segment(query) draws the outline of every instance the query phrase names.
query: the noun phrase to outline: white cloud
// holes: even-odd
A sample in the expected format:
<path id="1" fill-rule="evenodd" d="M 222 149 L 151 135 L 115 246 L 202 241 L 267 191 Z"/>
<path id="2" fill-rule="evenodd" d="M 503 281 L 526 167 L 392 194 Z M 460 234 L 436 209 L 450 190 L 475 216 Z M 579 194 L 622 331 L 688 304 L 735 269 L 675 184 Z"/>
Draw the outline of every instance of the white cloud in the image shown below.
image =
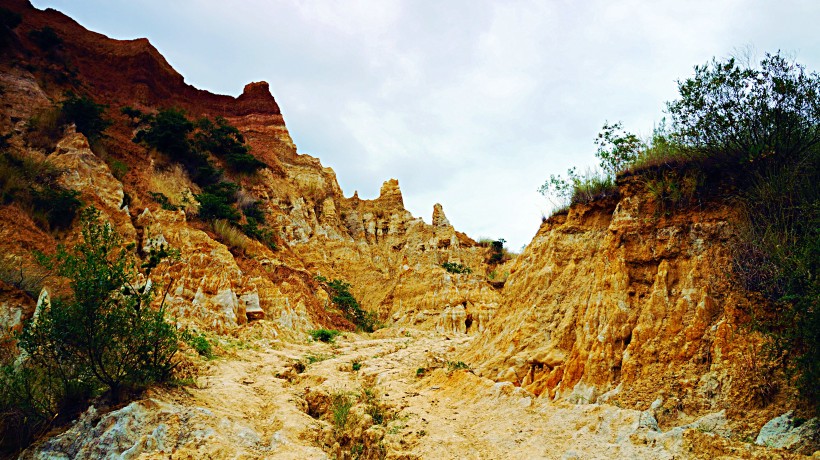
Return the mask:
<path id="1" fill-rule="evenodd" d="M 398 177 L 410 211 L 429 220 L 434 202 L 442 202 L 450 221 L 471 236 L 505 237 L 515 249 L 530 240 L 549 204 L 534 191 L 550 174 L 563 173 L 571 165 L 595 165 L 593 138 L 605 121 L 623 120 L 627 129 L 647 134 L 663 115 L 663 102 L 676 96 L 676 79 L 689 77 L 692 67 L 750 44 L 759 51 L 790 51 L 810 69 L 820 69 L 820 48 L 816 46 L 816 20 L 820 15 L 820 3 L 813 0 L 767 0 L 491 1 L 374 0 L 301 2 L 296 0 L 190 1 L 34 0 L 35 6 L 59 8 L 90 28 L 121 39 L 146 35 L 191 84 L 218 92 L 238 95 L 247 81 L 269 80 L 299 150 L 316 156 L 334 168 L 347 196 L 357 189 L 362 197 L 376 197 L 383 180 Z"/>

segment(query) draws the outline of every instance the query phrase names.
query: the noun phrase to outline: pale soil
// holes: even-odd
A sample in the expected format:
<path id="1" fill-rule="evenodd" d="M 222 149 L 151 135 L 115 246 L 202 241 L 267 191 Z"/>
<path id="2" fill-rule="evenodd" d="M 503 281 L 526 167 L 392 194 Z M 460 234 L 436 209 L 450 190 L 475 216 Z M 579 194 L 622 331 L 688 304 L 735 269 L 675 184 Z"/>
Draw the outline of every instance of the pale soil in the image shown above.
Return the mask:
<path id="1" fill-rule="evenodd" d="M 249 349 L 233 349 L 228 356 L 210 361 L 197 379 L 197 386 L 152 391 L 146 399 L 113 413 L 65 433 L 62 442 L 55 437 L 24 458 L 224 458 L 319 459 L 350 455 L 350 447 L 331 447 L 329 422 L 312 418 L 306 412 L 310 393 L 359 392 L 362 387 L 374 387 L 380 400 L 393 408 L 394 415 L 379 428 L 357 435 L 360 442 L 391 459 L 605 459 L 628 458 L 778 458 L 781 454 L 695 430 L 661 433 L 638 426 L 642 413 L 609 405 L 572 405 L 537 399 L 510 384 L 496 384 L 467 370 L 448 370 L 446 361 L 456 361 L 472 337 L 449 338 L 432 332 L 385 330 L 368 337 L 351 334 L 337 338 L 333 345 L 308 341 L 290 343 L 267 339 L 248 340 Z M 291 368 L 296 359 L 306 363 L 309 355 L 322 358 L 297 375 Z M 351 369 L 353 360 L 362 363 L 358 373 Z M 416 377 L 418 368 L 428 368 L 426 376 Z M 79 449 L 77 436 L 89 438 Z M 129 454 L 111 457 L 128 449 Z"/>
<path id="2" fill-rule="evenodd" d="M 446 361 L 458 361 L 459 353 L 472 338 L 467 336 L 452 339 L 433 333 L 418 331 L 394 332 L 384 331 L 384 338 L 366 338 L 351 334 L 347 338 L 339 337 L 334 345 L 319 343 L 265 345 L 265 341 L 256 341 L 258 349 L 239 351 L 235 359 L 216 360 L 198 381 L 199 388 L 189 388 L 190 398 L 182 398 L 176 403 L 203 407 L 252 429 L 262 440 L 273 439 L 274 449 L 259 456 L 266 458 L 325 458 L 326 454 L 318 447 L 317 434 L 319 422 L 305 414 L 304 394 L 311 391 L 357 391 L 364 386 L 375 386 L 382 401 L 393 407 L 396 412 L 393 420 L 387 423 L 384 445 L 388 457 L 436 459 L 573 458 L 677 458 L 691 447 L 688 440 L 681 436 L 652 441 L 646 430 L 636 430 L 640 413 L 605 405 L 565 405 L 535 399 L 519 389 L 480 378 L 466 370 L 447 371 Z M 279 378 L 294 360 L 306 361 L 309 355 L 329 358 L 309 365 L 305 371 L 289 380 Z M 350 366 L 353 361 L 361 362 L 361 369 L 355 373 Z M 417 377 L 418 368 L 429 369 L 424 377 Z"/>

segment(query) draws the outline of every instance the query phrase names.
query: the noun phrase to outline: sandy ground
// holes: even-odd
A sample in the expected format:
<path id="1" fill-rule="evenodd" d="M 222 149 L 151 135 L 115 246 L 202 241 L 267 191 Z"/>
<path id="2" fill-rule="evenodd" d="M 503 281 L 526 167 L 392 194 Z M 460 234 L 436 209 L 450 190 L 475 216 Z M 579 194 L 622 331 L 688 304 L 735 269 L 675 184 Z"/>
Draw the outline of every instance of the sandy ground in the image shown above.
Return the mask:
<path id="1" fill-rule="evenodd" d="M 198 458 L 267 459 L 388 458 L 397 459 L 569 459 L 788 458 L 792 456 L 722 437 L 703 429 L 659 431 L 645 425 L 645 413 L 599 404 L 574 405 L 539 399 L 508 383 L 497 383 L 477 376 L 468 369 L 452 369 L 472 337 L 449 337 L 426 331 L 384 330 L 367 337 L 348 333 L 329 344 L 307 340 L 295 343 L 258 338 L 229 346 L 229 355 L 209 361 L 193 386 L 152 390 L 146 398 L 106 415 L 87 415 L 70 430 L 27 453 L 24 458 Z M 350 428 L 348 441 L 335 446 L 330 414 L 315 418 L 308 414 L 309 406 L 323 400 L 317 397 L 347 392 L 361 394 L 362 388 L 369 388 L 385 409 L 383 423 L 369 430 Z M 307 365 L 302 372 L 295 371 L 297 361 Z M 352 370 L 354 361 L 361 364 L 357 371 Z"/>
<path id="2" fill-rule="evenodd" d="M 343 391 L 358 392 L 364 387 L 374 387 L 379 399 L 391 408 L 392 415 L 384 424 L 383 452 L 388 458 L 475 459 L 541 458 L 545 459 L 648 458 L 767 458 L 771 456 L 751 446 L 730 442 L 716 435 L 700 430 L 664 434 L 641 427 L 641 412 L 608 405 L 571 405 L 539 399 L 509 384 L 498 384 L 476 376 L 469 369 L 453 369 L 460 352 L 473 338 L 466 336 L 452 338 L 424 331 L 384 331 L 381 338 L 366 338 L 353 334 L 337 338 L 334 344 L 306 341 L 302 344 L 256 341 L 255 349 L 238 350 L 235 358 L 215 360 L 198 380 L 198 388 L 188 388 L 185 397 L 175 392 L 174 403 L 205 408 L 234 423 L 246 426 L 270 449 L 263 452 L 249 448 L 242 456 L 265 458 L 328 458 L 339 454 L 339 450 L 321 449 L 321 428 L 329 425 L 306 414 L 306 400 L 311 392 L 338 393 Z M 296 360 L 308 365 L 303 372 L 296 374 L 291 367 Z M 360 370 L 353 371 L 352 362 L 360 362 Z M 420 367 L 426 370 L 423 376 L 416 375 Z"/>

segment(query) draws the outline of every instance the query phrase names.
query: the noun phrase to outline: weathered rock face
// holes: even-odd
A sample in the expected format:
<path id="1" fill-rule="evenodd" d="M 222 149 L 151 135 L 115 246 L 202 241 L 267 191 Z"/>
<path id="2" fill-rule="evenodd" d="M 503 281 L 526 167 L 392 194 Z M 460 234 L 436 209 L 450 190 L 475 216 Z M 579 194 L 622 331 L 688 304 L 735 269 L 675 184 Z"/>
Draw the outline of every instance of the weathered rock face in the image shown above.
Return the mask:
<path id="1" fill-rule="evenodd" d="M 766 377 L 750 375 L 749 360 L 757 360 L 756 337 L 744 328 L 743 306 L 750 302 L 745 293 L 732 284 L 727 272 L 731 266 L 727 244 L 732 235 L 732 209 L 717 204 L 667 215 L 633 178 L 621 183 L 621 200 L 575 206 L 565 215 L 555 216 L 545 223 L 513 267 L 495 318 L 468 355 L 472 362 L 479 362 L 481 374 L 499 381 L 509 381 L 543 397 L 562 398 L 578 402 L 617 401 L 643 408 L 660 396 L 666 420 L 725 408 L 735 418 L 742 408 L 758 408 L 748 398 L 749 379 Z M 761 416 L 775 411 L 769 406 Z"/>
<path id="2" fill-rule="evenodd" d="M 9 1 L 9 7 L 22 13 L 23 21 L 13 33 L 17 41 L 3 52 L 14 57 L 0 64 L 0 80 L 7 98 L 0 127 L 13 133 L 12 146 L 21 155 L 48 155 L 48 162 L 64 170 L 61 185 L 79 191 L 84 202 L 96 206 L 128 242 L 135 242 L 143 258 L 155 245 L 168 244 L 180 251 L 180 261 L 159 267 L 153 274 L 161 289 L 170 315 L 203 329 L 226 332 L 252 319 L 270 319 L 282 334 L 325 326 L 348 328 L 353 326 L 328 306 L 328 297 L 313 277 L 319 275 L 346 280 L 365 309 L 378 311 L 381 319 L 462 333 L 482 330 L 497 303 L 498 293 L 483 281 L 485 249 L 451 226 L 440 205 L 435 205 L 431 226 L 405 210 L 397 179 L 386 181 L 377 200 L 344 197 L 332 169 L 324 167 L 318 159 L 298 153 L 267 83 L 249 83 L 238 98 L 215 95 L 191 87 L 146 40 L 118 41 L 90 32 L 55 10 L 38 11 L 23 1 Z M 132 142 L 133 128 L 116 110 L 126 105 L 149 111 L 168 106 L 182 107 L 191 117 L 224 116 L 241 131 L 255 156 L 270 166 L 255 175 L 226 177 L 242 185 L 243 200 L 260 202 L 279 248 L 275 251 L 253 240 L 243 250 L 227 247 L 209 226 L 187 211 L 165 211 L 151 197 L 151 192 L 164 192 L 176 205 L 199 192 L 181 168 L 169 168 L 168 159 Z M 53 152 L 33 153 L 24 141 L 28 118 L 56 104 L 67 90 L 77 91 L 78 84 L 98 102 L 108 104 L 114 124 L 106 130 L 105 155 L 96 155 L 84 137 L 69 128 Z M 39 50 L 28 38 L 28 31 L 49 26 L 64 40 L 50 55 Z M 451 275 L 439 266 L 446 261 L 469 265 L 477 275 Z M 107 163 L 113 159 L 128 166 L 127 174 L 114 177 Z M 51 75 L 63 71 L 60 66 L 77 69 L 70 80 L 58 81 Z M 18 63 L 28 60 L 36 63 L 26 69 Z M 77 228 L 69 232 L 68 239 L 77 237 Z"/>

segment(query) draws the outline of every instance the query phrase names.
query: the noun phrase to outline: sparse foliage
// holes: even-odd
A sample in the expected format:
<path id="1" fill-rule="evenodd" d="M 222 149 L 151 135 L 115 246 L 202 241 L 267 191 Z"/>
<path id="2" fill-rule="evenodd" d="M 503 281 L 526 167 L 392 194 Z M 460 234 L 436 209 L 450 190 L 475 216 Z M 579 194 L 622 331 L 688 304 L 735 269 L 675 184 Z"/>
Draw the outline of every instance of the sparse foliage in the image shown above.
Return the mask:
<path id="1" fill-rule="evenodd" d="M 68 380 L 74 378 L 94 380 L 116 393 L 123 386 L 134 388 L 168 378 L 173 367 L 172 359 L 177 349 L 175 328 L 165 321 L 163 308 L 156 310 L 149 306 L 153 291 L 150 286 L 137 284 L 137 272 L 133 257 L 123 246 L 121 240 L 109 223 L 99 222 L 99 212 L 90 207 L 82 213 L 82 230 L 83 240 L 70 251 L 62 245 L 51 260 L 57 274 L 71 280 L 72 297 L 54 299 L 51 305 L 44 308 L 35 321 L 27 325 L 20 339 L 20 345 L 39 366 Z"/>
<path id="2" fill-rule="evenodd" d="M 357 301 L 350 291 L 351 284 L 339 279 L 329 280 L 321 275 L 314 278 L 321 283 L 328 291 L 331 296 L 331 300 L 335 306 L 344 313 L 347 318 L 365 332 L 372 332 L 378 327 L 376 315 L 372 312 L 362 309 Z"/>
<path id="3" fill-rule="evenodd" d="M 610 124 L 606 122 L 594 141 L 598 148 L 596 154 L 600 161 L 600 166 L 606 175 L 613 178 L 621 171 L 625 169 L 637 159 L 640 152 L 645 146 L 636 135 L 623 130 L 621 122 Z"/>
<path id="4" fill-rule="evenodd" d="M 440 265 L 448 272 L 455 274 L 467 274 L 472 273 L 472 270 L 467 266 L 460 263 L 452 262 L 445 262 Z"/>
<path id="5" fill-rule="evenodd" d="M 86 96 L 77 96 L 72 92 L 68 92 L 65 99 L 61 105 L 61 112 L 65 122 L 75 124 L 76 130 L 86 136 L 92 142 L 102 137 L 102 132 L 113 123 L 103 116 L 107 106 L 98 104 Z"/>
<path id="6" fill-rule="evenodd" d="M 313 330 L 309 331 L 309 335 L 314 339 L 312 340 L 328 343 L 333 343 L 336 336 L 340 334 L 340 332 L 336 330 L 330 330 L 322 328 L 321 329 Z"/>

